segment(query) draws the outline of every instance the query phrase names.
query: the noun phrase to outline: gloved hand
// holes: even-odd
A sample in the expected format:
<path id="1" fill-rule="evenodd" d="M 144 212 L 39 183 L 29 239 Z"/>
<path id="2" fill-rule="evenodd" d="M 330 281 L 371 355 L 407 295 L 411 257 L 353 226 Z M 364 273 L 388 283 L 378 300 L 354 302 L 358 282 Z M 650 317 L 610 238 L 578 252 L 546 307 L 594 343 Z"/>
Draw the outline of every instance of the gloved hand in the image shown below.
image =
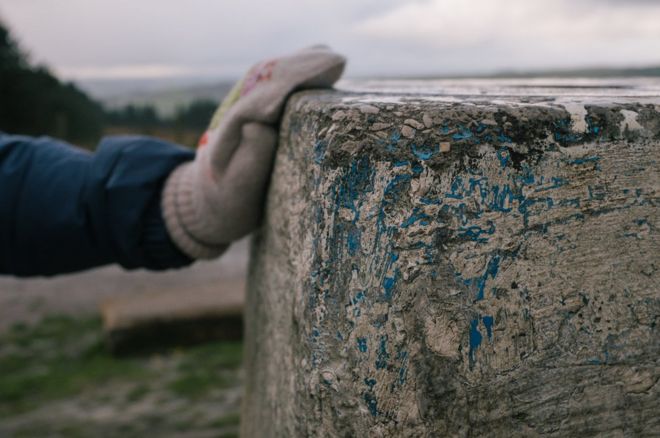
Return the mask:
<path id="1" fill-rule="evenodd" d="M 200 143 L 195 160 L 178 166 L 166 180 L 161 202 L 166 227 L 175 244 L 191 258 L 213 258 L 221 254 L 231 242 L 253 231 L 260 224 L 265 194 L 277 141 L 276 127 L 287 98 L 294 90 L 331 87 L 343 73 L 345 59 L 324 46 L 314 46 L 289 55 L 257 64 L 235 86 L 219 107 Z"/>

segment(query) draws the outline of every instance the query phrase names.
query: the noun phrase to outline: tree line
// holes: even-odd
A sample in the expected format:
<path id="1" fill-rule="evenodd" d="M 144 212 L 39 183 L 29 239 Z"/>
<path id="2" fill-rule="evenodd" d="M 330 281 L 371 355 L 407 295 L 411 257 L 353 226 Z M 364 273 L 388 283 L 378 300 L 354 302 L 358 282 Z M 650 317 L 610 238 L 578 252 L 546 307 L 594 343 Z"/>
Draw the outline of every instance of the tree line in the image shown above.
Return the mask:
<path id="1" fill-rule="evenodd" d="M 48 135 L 66 140 L 79 145 L 93 145 L 107 131 L 113 128 L 126 128 L 135 132 L 168 131 L 179 131 L 202 132 L 218 103 L 210 100 L 200 100 L 178 109 L 172 117 L 161 117 L 153 106 L 137 106 L 131 105 L 118 109 L 107 109 L 73 84 L 60 81 L 45 66 L 32 64 L 11 34 L 7 27 L 0 22 L 0 131 L 18 134 L 35 135 Z M 174 135 L 170 138 L 177 139 L 179 135 Z"/>

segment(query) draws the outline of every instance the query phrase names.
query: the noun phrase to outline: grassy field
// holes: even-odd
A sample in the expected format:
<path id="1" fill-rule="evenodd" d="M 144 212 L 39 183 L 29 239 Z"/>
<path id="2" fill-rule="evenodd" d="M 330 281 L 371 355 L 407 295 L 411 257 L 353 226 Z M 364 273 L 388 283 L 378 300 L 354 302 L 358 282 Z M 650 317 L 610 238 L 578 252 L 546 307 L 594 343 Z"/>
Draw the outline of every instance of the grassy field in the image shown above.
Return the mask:
<path id="1" fill-rule="evenodd" d="M 0 436 L 19 437 L 61 436 L 66 437 L 135 437 L 150 436 L 224 437 L 237 436 L 242 378 L 242 343 L 214 343 L 147 357 L 116 358 L 108 354 L 104 347 L 100 321 L 96 318 L 74 319 L 66 317 L 49 317 L 32 326 L 17 325 L 0 335 Z"/>

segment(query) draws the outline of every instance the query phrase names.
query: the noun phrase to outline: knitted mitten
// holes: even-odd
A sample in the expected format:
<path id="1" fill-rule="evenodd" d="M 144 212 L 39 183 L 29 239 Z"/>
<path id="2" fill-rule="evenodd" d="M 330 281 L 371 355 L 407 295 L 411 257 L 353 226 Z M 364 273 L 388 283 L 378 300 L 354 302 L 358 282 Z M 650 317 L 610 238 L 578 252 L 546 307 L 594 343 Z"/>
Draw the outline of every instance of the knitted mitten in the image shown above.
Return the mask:
<path id="1" fill-rule="evenodd" d="M 315 46 L 289 55 L 257 64 L 235 86 L 219 107 L 212 119 L 208 129 L 202 137 L 195 160 L 180 165 L 169 176 L 165 184 L 161 201 L 166 227 L 175 244 L 191 258 L 212 258 L 221 254 L 232 241 L 244 236 L 256 228 L 261 220 L 264 198 L 277 141 L 276 125 L 281 115 L 286 99 L 294 90 L 332 86 L 342 74 L 346 59 L 323 46 Z"/>

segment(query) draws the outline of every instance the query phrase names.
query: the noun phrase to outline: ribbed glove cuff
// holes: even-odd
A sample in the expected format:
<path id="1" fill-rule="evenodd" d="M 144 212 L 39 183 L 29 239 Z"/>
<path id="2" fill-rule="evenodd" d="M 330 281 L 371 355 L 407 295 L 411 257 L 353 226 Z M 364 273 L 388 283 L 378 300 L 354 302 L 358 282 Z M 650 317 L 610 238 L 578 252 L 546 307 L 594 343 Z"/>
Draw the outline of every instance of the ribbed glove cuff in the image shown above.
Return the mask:
<path id="1" fill-rule="evenodd" d="M 200 227 L 200 222 L 208 212 L 201 211 L 203 201 L 196 197 L 201 194 L 199 184 L 196 180 L 195 160 L 181 164 L 169 175 L 164 187 L 161 200 L 161 205 L 166 226 L 172 240 L 185 254 L 195 259 L 212 259 L 218 257 L 229 247 L 230 243 L 210 243 L 204 241 L 190 231 Z"/>

